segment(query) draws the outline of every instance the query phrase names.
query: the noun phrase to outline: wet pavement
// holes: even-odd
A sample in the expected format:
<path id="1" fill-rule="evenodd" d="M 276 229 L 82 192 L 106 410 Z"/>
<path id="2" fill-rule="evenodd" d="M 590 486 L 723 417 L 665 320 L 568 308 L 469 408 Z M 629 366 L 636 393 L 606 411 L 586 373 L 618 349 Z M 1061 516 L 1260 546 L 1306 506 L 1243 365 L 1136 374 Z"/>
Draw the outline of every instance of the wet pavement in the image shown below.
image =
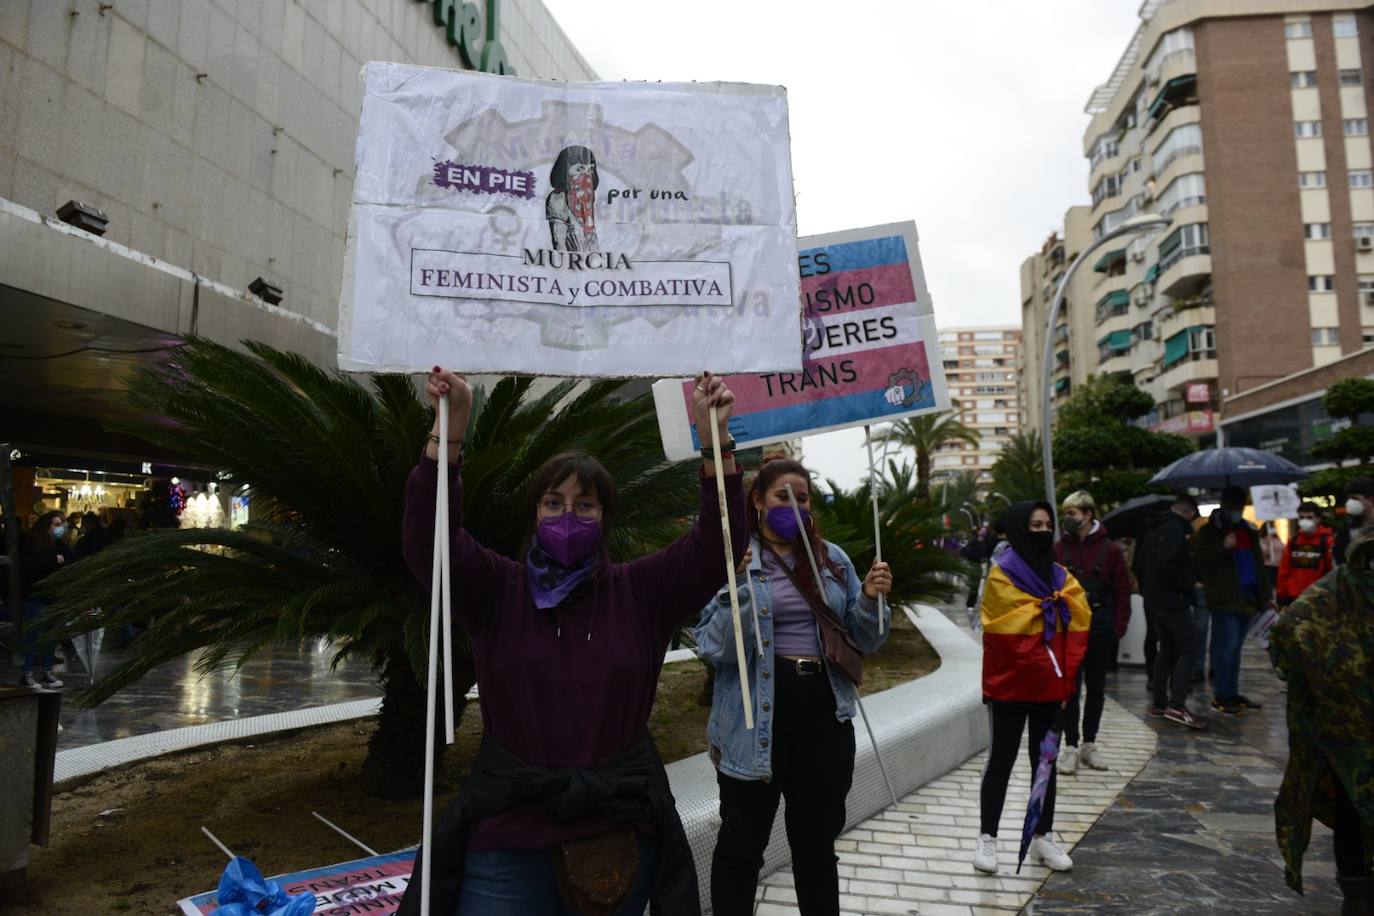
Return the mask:
<path id="1" fill-rule="evenodd" d="M 88 682 L 88 672 L 76 656 L 57 667 L 56 675 L 65 682 L 59 745 L 60 751 L 106 741 L 182 727 L 382 696 L 375 676 L 367 665 L 350 660 L 331 670 L 332 651 L 320 642 L 306 642 L 298 647 L 273 646 L 259 653 L 239 671 L 221 670 L 202 677 L 196 669 L 196 657 L 188 656 L 163 664 L 94 709 L 80 710 L 75 699 Z M 112 647 L 110 638 L 96 660 L 97 673 L 109 672 L 127 658 L 127 649 Z M 19 660 L 0 652 L 0 682 L 11 683 L 19 678 Z"/>
<path id="2" fill-rule="evenodd" d="M 1206 685 L 1195 685 L 1190 707 L 1213 722 L 1208 732 L 1195 732 L 1168 722 L 1143 718 L 1148 701 L 1143 671 L 1124 669 L 1109 680 L 1108 694 L 1157 733 L 1157 754 L 1077 844 L 1073 873 L 1052 875 L 1022 912 L 1028 916 L 1087 913 L 1155 914 L 1160 913 L 1315 914 L 1340 912 L 1329 830 L 1316 823 L 1304 867 L 1306 894 L 1300 897 L 1286 886 L 1274 828 L 1273 803 L 1288 756 L 1284 685 L 1271 670 L 1266 655 L 1247 639 L 1241 678 L 1241 691 L 1264 706 L 1239 718 L 1224 717 L 1210 709 L 1211 691 Z"/>

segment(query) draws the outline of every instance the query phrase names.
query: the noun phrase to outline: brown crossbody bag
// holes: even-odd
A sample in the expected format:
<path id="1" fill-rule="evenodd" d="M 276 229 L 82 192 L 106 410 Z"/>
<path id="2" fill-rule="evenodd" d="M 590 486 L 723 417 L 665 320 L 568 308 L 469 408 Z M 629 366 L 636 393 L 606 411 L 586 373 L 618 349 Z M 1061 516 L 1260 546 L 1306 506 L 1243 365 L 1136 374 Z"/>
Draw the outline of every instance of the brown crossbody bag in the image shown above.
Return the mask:
<path id="1" fill-rule="evenodd" d="M 839 617 L 827 604 L 805 589 L 794 571 L 785 560 L 770 549 L 778 560 L 778 564 L 797 590 L 807 602 L 818 622 L 824 658 L 831 665 L 838 669 L 855 685 L 861 685 L 863 676 L 863 656 Z M 823 583 L 817 582 L 817 590 L 823 589 Z"/>
<path id="2" fill-rule="evenodd" d="M 623 827 L 589 838 L 566 842 L 555 848 L 555 868 L 560 895 L 567 906 L 583 916 L 614 916 L 632 888 L 640 866 L 639 850 L 634 828 Z"/>

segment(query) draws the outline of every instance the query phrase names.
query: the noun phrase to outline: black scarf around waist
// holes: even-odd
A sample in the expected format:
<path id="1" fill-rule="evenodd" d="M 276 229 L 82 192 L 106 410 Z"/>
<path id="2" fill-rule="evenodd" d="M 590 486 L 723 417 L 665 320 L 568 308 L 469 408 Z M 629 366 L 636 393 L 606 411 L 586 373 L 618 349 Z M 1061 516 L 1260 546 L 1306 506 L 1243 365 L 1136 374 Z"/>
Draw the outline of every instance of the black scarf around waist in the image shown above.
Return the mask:
<path id="1" fill-rule="evenodd" d="M 532 766 L 484 734 L 471 774 L 456 799 L 434 825 L 432 840 L 434 855 L 431 873 L 430 913 L 456 914 L 464 869 L 467 833 L 478 821 L 521 805 L 537 804 L 557 822 L 595 815 L 618 824 L 650 824 L 655 827 L 660 846 L 650 892 L 651 916 L 700 916 L 701 911 L 694 860 L 670 790 L 666 772 L 648 732 L 626 751 L 600 767 L 553 770 Z M 421 850 L 417 851 L 412 877 L 397 916 L 418 916 L 420 909 Z"/>

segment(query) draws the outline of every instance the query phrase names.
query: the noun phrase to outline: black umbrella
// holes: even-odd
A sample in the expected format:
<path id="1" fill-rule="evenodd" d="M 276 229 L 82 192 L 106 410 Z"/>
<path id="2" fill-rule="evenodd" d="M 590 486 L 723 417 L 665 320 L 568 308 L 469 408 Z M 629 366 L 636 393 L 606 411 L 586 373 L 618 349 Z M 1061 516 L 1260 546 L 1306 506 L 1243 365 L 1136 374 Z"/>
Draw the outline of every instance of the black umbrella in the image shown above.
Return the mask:
<path id="1" fill-rule="evenodd" d="M 1106 515 L 1101 520 L 1110 538 L 1129 538 L 1139 541 L 1152 526 L 1153 520 L 1170 507 L 1175 497 L 1163 495 L 1151 494 L 1133 498 Z"/>
<path id="2" fill-rule="evenodd" d="M 1309 478 L 1309 473 L 1292 462 L 1274 453 L 1243 447 L 1222 447 L 1195 452 L 1182 458 L 1160 471 L 1149 481 L 1150 485 L 1180 488 L 1189 487 L 1219 489 L 1229 486 L 1249 487 L 1259 485 L 1288 484 Z"/>

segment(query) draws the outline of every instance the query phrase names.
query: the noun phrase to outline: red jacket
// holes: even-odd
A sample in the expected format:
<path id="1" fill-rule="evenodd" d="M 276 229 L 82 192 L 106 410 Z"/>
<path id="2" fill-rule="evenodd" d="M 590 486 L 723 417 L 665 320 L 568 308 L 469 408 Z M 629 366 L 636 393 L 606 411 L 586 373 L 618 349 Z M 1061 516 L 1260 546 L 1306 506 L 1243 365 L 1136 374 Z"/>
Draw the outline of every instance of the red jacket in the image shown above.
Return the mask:
<path id="1" fill-rule="evenodd" d="M 1088 591 L 1093 586 L 1092 573 L 1099 569 L 1102 583 L 1110 594 L 1111 608 L 1111 621 L 1094 619 L 1092 630 L 1111 629 L 1119 639 L 1124 635 L 1129 624 L 1131 612 L 1131 580 L 1123 552 L 1116 543 L 1108 540 L 1106 528 L 1094 519 L 1093 527 L 1081 539 L 1077 536 L 1066 536 L 1054 545 L 1055 559 L 1071 572 Z"/>
<path id="2" fill-rule="evenodd" d="M 1279 567 L 1276 590 L 1279 602 L 1288 603 L 1295 599 L 1312 584 L 1334 568 L 1333 547 L 1336 537 L 1335 533 L 1328 527 L 1318 526 L 1317 530 L 1310 534 L 1300 532 L 1289 541 Z"/>

